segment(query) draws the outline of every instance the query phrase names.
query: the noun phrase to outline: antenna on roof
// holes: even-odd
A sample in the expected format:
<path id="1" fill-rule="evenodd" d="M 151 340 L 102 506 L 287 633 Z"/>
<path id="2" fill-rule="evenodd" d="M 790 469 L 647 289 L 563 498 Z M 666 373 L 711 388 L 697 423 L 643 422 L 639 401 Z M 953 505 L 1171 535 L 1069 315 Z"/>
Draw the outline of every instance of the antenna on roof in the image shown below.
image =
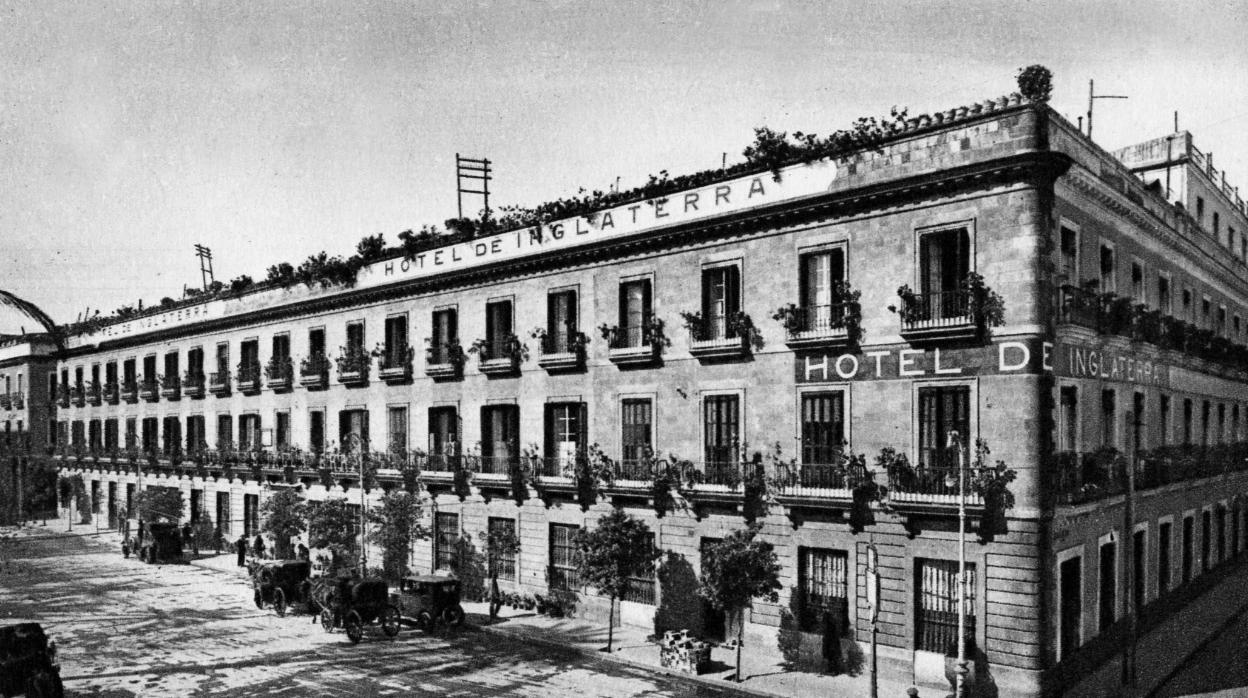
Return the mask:
<path id="1" fill-rule="evenodd" d="M 475 194 L 483 196 L 483 207 L 487 218 L 489 214 L 489 184 L 492 172 L 489 159 L 483 159 L 465 158 L 456 153 L 457 196 L 458 208 L 458 218 L 463 218 L 463 207 L 462 198 L 464 194 Z M 481 190 L 464 189 L 464 179 L 481 181 Z"/>
<path id="2" fill-rule="evenodd" d="M 1087 135 L 1090 140 L 1092 138 L 1093 116 L 1093 110 L 1094 100 L 1099 99 L 1128 99 L 1128 96 L 1118 95 L 1094 95 L 1093 80 L 1089 79 L 1089 99 L 1087 117 Z"/>
<path id="3" fill-rule="evenodd" d="M 212 254 L 210 248 L 196 243 L 194 247 L 201 266 L 201 279 L 203 286 L 203 290 L 206 292 L 215 280 L 212 263 Z"/>

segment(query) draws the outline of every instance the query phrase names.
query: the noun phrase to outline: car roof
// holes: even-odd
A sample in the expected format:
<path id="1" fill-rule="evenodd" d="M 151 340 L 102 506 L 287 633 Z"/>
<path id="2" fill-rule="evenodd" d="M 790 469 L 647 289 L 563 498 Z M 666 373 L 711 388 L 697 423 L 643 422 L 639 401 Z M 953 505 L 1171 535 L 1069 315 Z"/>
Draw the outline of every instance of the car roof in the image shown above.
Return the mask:
<path id="1" fill-rule="evenodd" d="M 458 578 L 452 576 L 431 574 L 429 575 L 421 575 L 404 577 L 404 581 L 411 581 L 423 583 L 432 583 L 459 582 Z"/>

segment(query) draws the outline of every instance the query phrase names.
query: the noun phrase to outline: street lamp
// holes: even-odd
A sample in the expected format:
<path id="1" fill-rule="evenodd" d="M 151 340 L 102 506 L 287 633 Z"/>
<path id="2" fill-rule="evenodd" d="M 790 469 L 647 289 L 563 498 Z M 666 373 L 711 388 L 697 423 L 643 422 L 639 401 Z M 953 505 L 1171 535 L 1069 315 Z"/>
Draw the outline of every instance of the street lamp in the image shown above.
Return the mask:
<path id="1" fill-rule="evenodd" d="M 964 694 L 965 679 L 968 672 L 967 665 L 965 639 L 966 595 L 966 459 L 967 453 L 961 436 L 957 430 L 951 430 L 948 434 L 947 449 L 951 449 L 956 454 L 958 466 L 956 482 L 958 497 L 959 531 L 958 538 L 959 552 L 957 580 L 956 578 L 958 618 L 957 629 L 957 664 L 955 686 L 955 698 L 962 698 Z M 947 486 L 952 487 L 955 481 L 952 474 L 948 473 L 945 481 Z"/>
<path id="2" fill-rule="evenodd" d="M 366 572 L 367 551 L 366 544 L 366 504 L 364 476 L 365 454 L 363 446 L 364 442 L 360 435 L 353 432 L 344 436 L 344 445 L 347 450 L 348 454 L 357 453 L 359 468 L 360 514 L 360 578 L 364 577 Z"/>

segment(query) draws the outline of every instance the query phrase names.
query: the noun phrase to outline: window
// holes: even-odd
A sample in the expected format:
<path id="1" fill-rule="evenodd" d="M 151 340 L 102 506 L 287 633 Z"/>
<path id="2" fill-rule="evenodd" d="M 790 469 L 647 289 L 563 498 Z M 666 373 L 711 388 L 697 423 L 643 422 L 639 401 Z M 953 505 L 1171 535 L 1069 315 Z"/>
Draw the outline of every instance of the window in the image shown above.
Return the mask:
<path id="1" fill-rule="evenodd" d="M 1170 396 L 1162 394 L 1159 398 L 1159 420 L 1161 433 L 1160 436 L 1161 445 L 1165 446 L 1171 444 L 1172 438 L 1172 431 L 1170 401 Z"/>
<path id="2" fill-rule="evenodd" d="M 549 587 L 553 590 L 575 591 L 579 589 L 580 583 L 576 567 L 576 548 L 574 540 L 580 526 L 550 523 L 549 528 Z"/>
<path id="3" fill-rule="evenodd" d="M 701 294 L 702 292 L 701 309 L 702 325 L 695 329 L 693 339 L 699 341 L 728 338 L 735 336 L 735 325 L 729 321 L 740 309 L 740 268 L 734 265 L 702 269 Z"/>
<path id="4" fill-rule="evenodd" d="M 138 440 L 138 426 L 136 418 L 131 417 L 126 419 L 125 445 L 127 449 L 134 449 L 139 445 Z M 61 443 L 64 443 L 63 438 Z"/>
<path id="5" fill-rule="evenodd" d="M 205 423 L 203 415 L 195 415 L 186 417 L 186 449 L 188 453 L 195 453 L 207 447 L 207 439 L 205 429 Z"/>
<path id="6" fill-rule="evenodd" d="M 1135 615 L 1139 614 L 1146 600 L 1147 548 L 1147 530 L 1137 530 L 1133 532 L 1132 545 L 1132 602 Z"/>
<path id="7" fill-rule="evenodd" d="M 1215 433 L 1216 442 L 1220 444 L 1225 442 L 1226 409 L 1226 405 L 1223 403 L 1219 403 L 1217 407 L 1217 421 Z"/>
<path id="8" fill-rule="evenodd" d="M 176 381 L 179 377 L 180 373 L 179 364 L 179 354 L 176 352 L 170 352 L 165 354 L 164 361 L 164 374 L 166 379 Z"/>
<path id="9" fill-rule="evenodd" d="M 289 448 L 291 444 L 290 439 L 290 413 L 286 411 L 279 411 L 275 413 L 274 443 L 274 447 L 280 451 Z"/>
<path id="10" fill-rule="evenodd" d="M 1059 272 L 1069 282 L 1077 283 L 1079 279 L 1078 258 L 1078 231 L 1062 225 L 1060 235 L 1061 268 Z"/>
<path id="11" fill-rule="evenodd" d="M 117 366 L 116 362 L 110 362 L 105 365 L 105 383 L 109 385 L 117 384 Z"/>
<path id="12" fill-rule="evenodd" d="M 915 559 L 916 573 L 917 611 L 915 625 L 917 650 L 944 653 L 957 642 L 959 599 L 957 578 L 958 564 L 956 560 Z M 976 626 L 975 603 L 976 577 L 974 564 L 967 563 L 966 568 L 966 611 L 964 631 L 966 638 L 973 640 Z"/>
<path id="13" fill-rule="evenodd" d="M 309 356 L 313 358 L 325 356 L 325 330 L 322 328 L 309 329 L 308 337 L 309 347 Z"/>
<path id="14" fill-rule="evenodd" d="M 320 453 L 324 450 L 325 444 L 325 413 L 321 410 L 313 410 L 309 412 L 309 448 L 314 453 Z"/>
<path id="15" fill-rule="evenodd" d="M 1194 518 L 1191 516 L 1185 516 L 1183 520 L 1182 537 L 1181 563 L 1182 567 L 1182 580 L 1184 583 L 1188 582 L 1192 579 L 1194 566 Z"/>
<path id="16" fill-rule="evenodd" d="M 1192 443 L 1193 433 L 1193 401 L 1190 399 L 1183 399 L 1183 445 L 1189 445 Z"/>
<path id="17" fill-rule="evenodd" d="M 365 452 L 369 450 L 369 414 L 367 410 L 354 409 L 339 411 L 339 445 L 340 449 L 346 450 L 359 448 Z"/>
<path id="18" fill-rule="evenodd" d="M 256 414 L 244 414 L 239 417 L 238 424 L 238 447 L 239 451 L 258 450 L 262 447 L 261 434 L 261 422 L 260 415 Z"/>
<path id="19" fill-rule="evenodd" d="M 201 513 L 203 510 L 203 489 L 191 489 L 190 506 L 190 521 L 193 526 L 199 522 Z"/>
<path id="20" fill-rule="evenodd" d="M 388 448 L 391 454 L 402 455 L 406 453 L 408 446 L 408 408 L 404 406 L 394 406 L 387 409 L 388 424 Z"/>
<path id="21" fill-rule="evenodd" d="M 829 465 L 838 463 L 837 457 L 844 445 L 844 393 L 840 391 L 835 392 L 804 394 L 801 399 L 801 440 L 803 465 Z"/>
<path id="22" fill-rule="evenodd" d="M 159 422 L 157 417 L 147 417 L 142 419 L 142 443 L 144 453 L 149 454 L 158 453 L 160 449 L 159 438 Z"/>
<path id="23" fill-rule="evenodd" d="M 434 570 L 454 570 L 456 566 L 455 550 L 459 537 L 459 514 L 453 513 L 437 512 L 435 518 L 434 545 Z"/>
<path id="24" fill-rule="evenodd" d="M 232 417 L 227 414 L 222 414 L 217 416 L 217 448 L 221 450 L 228 450 L 233 447 L 232 434 Z"/>
<path id="25" fill-rule="evenodd" d="M 620 600 L 649 605 L 655 605 L 657 600 L 656 587 L 656 568 L 654 562 L 650 560 L 644 568 L 628 578 L 628 585 Z M 654 533 L 647 533 L 643 545 L 648 549 L 654 549 Z"/>
<path id="26" fill-rule="evenodd" d="M 1203 328 L 1211 329 L 1211 300 L 1206 296 L 1201 299 L 1201 324 Z"/>
<path id="27" fill-rule="evenodd" d="M 652 295 L 651 282 L 648 278 L 621 283 L 619 295 L 619 330 L 611 340 L 611 346 L 616 348 L 639 347 L 647 344 L 650 340 L 648 328 L 652 318 Z"/>
<path id="28" fill-rule="evenodd" d="M 199 347 L 195 347 L 188 351 L 187 366 L 187 374 L 189 378 L 195 378 L 202 379 L 204 370 L 203 367 L 203 349 Z"/>
<path id="29" fill-rule="evenodd" d="M 382 368 L 390 369 L 406 367 L 408 363 L 408 324 L 406 315 L 399 315 L 386 318 L 385 323 L 385 348 L 382 360 Z"/>
<path id="30" fill-rule="evenodd" d="M 799 282 L 801 295 L 802 321 L 800 331 L 818 331 L 844 327 L 844 314 L 841 284 L 845 277 L 844 251 L 838 248 L 802 255 L 800 259 Z"/>
<path id="31" fill-rule="evenodd" d="M 451 363 L 450 347 L 458 344 L 457 319 L 457 312 L 454 308 L 435 311 L 432 317 L 432 335 L 429 348 L 428 363 L 433 364 L 444 364 Z"/>
<path id="32" fill-rule="evenodd" d="M 501 580 L 516 581 L 516 554 L 514 550 L 498 550 L 492 543 L 488 551 L 488 563 L 490 573 Z M 501 536 L 514 539 L 516 535 L 516 523 L 514 519 L 497 517 L 489 517 L 488 522 L 488 533 L 491 540 L 498 540 Z"/>
<path id="33" fill-rule="evenodd" d="M 1133 261 L 1131 270 L 1132 278 L 1132 298 L 1138 304 L 1147 304 L 1146 289 L 1144 279 L 1144 271 L 1142 265 Z"/>
<path id="34" fill-rule="evenodd" d="M 275 365 L 279 365 L 284 364 L 290 361 L 290 339 L 289 334 L 276 334 L 272 338 L 271 353 L 272 351 L 271 359 Z"/>
<path id="35" fill-rule="evenodd" d="M 232 534 L 233 531 L 231 523 L 230 502 L 230 494 L 227 492 L 216 492 L 216 521 L 220 528 L 223 534 Z"/>
<path id="36" fill-rule="evenodd" d="M 956 452 L 947 449 L 949 432 L 956 430 L 967 444 L 972 444 L 970 425 L 970 389 L 966 386 L 924 388 L 919 390 L 919 464 L 925 467 L 939 467 L 952 462 L 951 457 L 956 459 Z"/>
<path id="37" fill-rule="evenodd" d="M 111 453 L 119 448 L 119 425 L 117 420 L 111 418 L 104 421 L 104 446 L 105 450 Z"/>
<path id="38" fill-rule="evenodd" d="M 622 465 L 625 479 L 644 479 L 649 475 L 641 470 L 644 459 L 651 454 L 653 419 L 653 409 L 651 399 L 627 399 L 622 401 L 622 432 L 621 436 L 622 450 Z"/>
<path id="39" fill-rule="evenodd" d="M 482 468 L 494 473 L 507 474 L 519 455 L 520 450 L 519 435 L 519 407 L 515 405 L 488 405 L 482 407 L 481 413 L 482 425 Z"/>
<path id="40" fill-rule="evenodd" d="M 850 629 L 848 599 L 848 556 L 846 551 L 814 548 L 799 548 L 798 590 L 800 594 L 799 603 L 799 626 L 803 631 L 824 633 L 830 628 L 840 637 L 846 636 Z"/>
<path id="41" fill-rule="evenodd" d="M 1232 227 L 1228 226 L 1227 246 L 1234 256 L 1237 247 L 1236 242 L 1236 230 Z"/>
<path id="42" fill-rule="evenodd" d="M 228 376 L 231 370 L 230 366 L 229 351 L 229 343 L 219 343 L 216 348 L 216 371 L 219 375 L 220 380 L 225 380 Z"/>
<path id="43" fill-rule="evenodd" d="M 1133 408 L 1131 417 L 1132 425 L 1132 445 L 1133 453 L 1138 453 L 1145 448 L 1144 439 L 1144 431 L 1146 427 L 1146 414 L 1145 395 L 1139 392 L 1133 393 Z"/>
<path id="44" fill-rule="evenodd" d="M 157 380 L 157 364 L 155 355 L 148 355 L 143 358 L 143 382 L 145 385 L 154 386 Z M 81 368 L 78 374 L 76 384 L 81 385 Z"/>
<path id="45" fill-rule="evenodd" d="M 259 533 L 259 494 L 244 494 L 244 535 L 249 538 Z"/>
<path id="46" fill-rule="evenodd" d="M 585 403 L 553 403 L 545 405 L 545 437 L 544 452 L 547 462 L 547 474 L 557 474 L 569 472 L 575 465 L 578 456 L 582 456 L 587 445 L 587 413 Z"/>
<path id="47" fill-rule="evenodd" d="M 1204 197 L 1196 196 L 1196 219 L 1198 223 L 1202 225 L 1204 224 L 1205 203 Z"/>
<path id="48" fill-rule="evenodd" d="M 1212 230 L 1214 237 L 1220 241 L 1220 237 L 1221 233 L 1220 228 L 1220 214 L 1216 211 L 1212 213 Z"/>
<path id="49" fill-rule="evenodd" d="M 365 351 L 365 327 L 363 322 L 354 322 L 346 325 L 346 355 L 354 357 L 362 356 Z"/>
<path id="50" fill-rule="evenodd" d="M 1168 275 L 1160 273 L 1157 280 L 1158 286 L 1158 306 L 1161 313 L 1168 316 L 1173 315 L 1173 305 L 1170 286 L 1170 279 Z"/>
<path id="51" fill-rule="evenodd" d="M 1208 510 L 1203 510 L 1201 517 L 1201 572 L 1207 572 L 1211 566 L 1211 550 L 1212 528 L 1211 512 Z"/>
<path id="52" fill-rule="evenodd" d="M 1116 416 L 1115 393 L 1113 390 L 1102 390 L 1102 446 L 1113 447 L 1117 447 L 1116 432 Z"/>
<path id="53" fill-rule="evenodd" d="M 512 304 L 510 300 L 489 302 L 486 306 L 486 336 L 487 346 L 484 351 L 483 358 L 488 359 L 503 359 L 511 357 L 509 339 L 514 334 L 512 323 Z"/>
<path id="54" fill-rule="evenodd" d="M 1227 512 L 1224 506 L 1218 504 L 1216 511 L 1216 530 L 1217 552 L 1217 562 L 1222 563 L 1226 558 L 1226 516 Z"/>
<path id="55" fill-rule="evenodd" d="M 1059 619 L 1059 657 L 1068 655 L 1082 644 L 1082 611 L 1083 607 L 1081 557 L 1073 556 L 1061 562 L 1059 569 L 1061 605 Z"/>
<path id="56" fill-rule="evenodd" d="M 735 465 L 737 461 L 739 402 L 738 395 L 715 395 L 704 397 L 704 446 L 705 474 L 709 482 L 718 483 L 731 471 L 735 473 Z"/>
<path id="57" fill-rule="evenodd" d="M 258 381 L 260 373 L 259 344 L 258 340 L 249 340 L 241 342 L 240 349 L 239 381 Z"/>
<path id="58" fill-rule="evenodd" d="M 102 426 L 100 420 L 91 420 L 88 424 L 88 443 L 89 451 L 94 454 L 100 453 L 102 449 Z M 6 429 L 9 424 L 6 421 Z"/>
<path id="59" fill-rule="evenodd" d="M 1107 541 L 1100 544 L 1099 559 L 1099 573 L 1098 629 L 1103 632 L 1112 625 L 1116 618 L 1117 609 L 1116 604 L 1117 577 L 1116 560 L 1116 543 Z"/>
<path id="60" fill-rule="evenodd" d="M 181 432 L 181 424 L 179 418 L 175 416 L 167 416 L 163 418 L 163 436 L 162 453 L 167 459 L 181 454 L 182 437 Z"/>
<path id="61" fill-rule="evenodd" d="M 1211 409 L 1211 405 L 1210 401 L 1206 400 L 1202 402 L 1201 420 L 1202 438 L 1201 444 L 1206 446 L 1210 445 Z"/>
<path id="62" fill-rule="evenodd" d="M 436 407 L 429 409 L 429 456 L 432 458 L 459 455 L 459 422 L 456 407 Z"/>
<path id="63" fill-rule="evenodd" d="M 574 289 L 547 294 L 547 320 L 546 335 L 542 342 L 542 354 L 572 353 L 575 349 L 574 342 L 577 334 L 578 317 L 577 293 Z"/>
<path id="64" fill-rule="evenodd" d="M 969 234 L 966 229 L 955 229 L 921 234 L 919 241 L 918 280 L 922 304 L 919 310 L 919 319 L 932 320 L 964 317 L 967 313 L 966 297 L 961 288 L 970 270 L 970 247 Z"/>
<path id="65" fill-rule="evenodd" d="M 1194 323 L 1193 295 L 1190 289 L 1184 289 L 1182 292 L 1182 312 L 1183 318 Z"/>
<path id="66" fill-rule="evenodd" d="M 1159 596 L 1169 590 L 1171 581 L 1172 571 L 1171 552 L 1172 544 L 1172 522 L 1166 521 L 1159 524 L 1158 531 L 1158 590 Z"/>
<path id="67" fill-rule="evenodd" d="M 1105 245 L 1100 246 L 1099 283 L 1101 293 L 1116 293 L 1115 256 L 1114 250 L 1111 246 Z"/>
<path id="68" fill-rule="evenodd" d="M 1225 336 L 1228 330 L 1227 319 L 1227 310 L 1224 305 L 1220 305 L 1217 310 L 1214 330 L 1216 335 Z"/>
<path id="69" fill-rule="evenodd" d="M 1058 437 L 1058 451 L 1073 452 L 1077 450 L 1078 405 L 1077 398 L 1077 388 L 1073 386 L 1065 386 L 1060 388 L 1060 417 L 1058 423 L 1059 430 Z"/>

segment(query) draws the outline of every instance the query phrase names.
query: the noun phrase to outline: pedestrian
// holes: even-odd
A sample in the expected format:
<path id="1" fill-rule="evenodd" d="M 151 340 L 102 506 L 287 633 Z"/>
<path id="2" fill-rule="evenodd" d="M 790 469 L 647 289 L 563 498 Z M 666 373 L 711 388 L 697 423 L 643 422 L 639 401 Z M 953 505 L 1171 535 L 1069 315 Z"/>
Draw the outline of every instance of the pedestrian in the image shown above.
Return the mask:
<path id="1" fill-rule="evenodd" d="M 833 675 L 838 675 L 843 672 L 840 639 L 843 633 L 841 614 L 826 611 L 823 615 L 823 623 L 822 654 L 826 662 L 826 672 Z"/>
<path id="2" fill-rule="evenodd" d="M 497 577 L 495 576 L 491 578 L 491 584 L 489 604 L 489 618 L 491 622 L 497 619 L 498 613 L 502 605 L 502 596 L 499 589 Z"/>
<path id="3" fill-rule="evenodd" d="M 128 559 L 131 549 L 131 545 L 129 537 L 123 537 L 122 544 L 123 558 Z"/>
<path id="4" fill-rule="evenodd" d="M 304 544 L 300 543 L 297 549 L 297 559 L 306 561 L 310 560 L 310 552 L 308 547 Z"/>
<path id="5" fill-rule="evenodd" d="M 265 545 L 262 535 L 257 534 L 254 540 L 253 547 L 253 553 L 255 558 L 260 559 L 264 558 L 265 549 Z"/>
<path id="6" fill-rule="evenodd" d="M 237 559 L 237 567 L 245 567 L 245 560 L 247 549 L 247 543 L 245 535 L 240 535 L 236 543 Z"/>

